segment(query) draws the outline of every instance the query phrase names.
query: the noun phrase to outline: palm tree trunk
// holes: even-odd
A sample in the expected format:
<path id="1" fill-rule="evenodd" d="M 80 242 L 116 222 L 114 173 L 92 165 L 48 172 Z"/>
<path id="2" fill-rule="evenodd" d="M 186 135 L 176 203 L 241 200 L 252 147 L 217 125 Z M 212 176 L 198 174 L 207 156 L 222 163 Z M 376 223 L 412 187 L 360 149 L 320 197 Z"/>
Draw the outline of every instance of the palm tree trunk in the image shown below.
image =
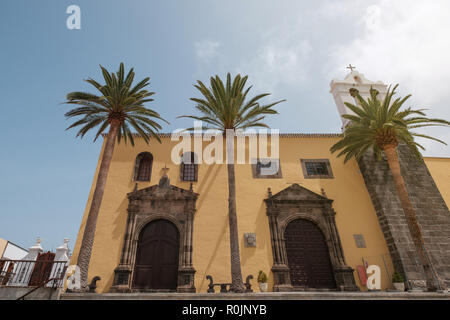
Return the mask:
<path id="1" fill-rule="evenodd" d="M 77 264 L 80 269 L 81 279 L 81 290 L 87 290 L 88 284 L 88 278 L 87 280 L 89 264 L 93 245 L 97 219 L 106 183 L 108 173 L 110 166 L 115 143 L 120 126 L 120 122 L 116 120 L 112 120 L 110 124 L 110 129 L 106 139 L 105 149 L 104 150 L 98 175 L 94 192 L 84 231 L 82 242 L 77 260 Z"/>
<path id="2" fill-rule="evenodd" d="M 428 288 L 435 291 L 436 287 L 434 273 L 436 274 L 430 261 L 426 251 L 423 236 L 413 208 L 402 176 L 396 148 L 396 145 L 391 144 L 384 146 L 383 150 L 385 155 L 391 172 L 393 176 L 394 182 L 407 222 L 408 227 L 414 243 L 415 247 L 424 269 L 428 284 Z M 437 285 L 441 285 L 438 282 Z"/>
<path id="3" fill-rule="evenodd" d="M 236 207 L 236 191 L 235 178 L 234 155 L 234 137 L 226 137 L 227 150 L 227 161 L 228 181 L 229 195 L 228 204 L 229 218 L 230 240 L 231 271 L 232 284 L 231 289 L 232 292 L 244 292 L 245 290 L 243 283 L 241 268 L 239 248 L 239 242 Z"/>

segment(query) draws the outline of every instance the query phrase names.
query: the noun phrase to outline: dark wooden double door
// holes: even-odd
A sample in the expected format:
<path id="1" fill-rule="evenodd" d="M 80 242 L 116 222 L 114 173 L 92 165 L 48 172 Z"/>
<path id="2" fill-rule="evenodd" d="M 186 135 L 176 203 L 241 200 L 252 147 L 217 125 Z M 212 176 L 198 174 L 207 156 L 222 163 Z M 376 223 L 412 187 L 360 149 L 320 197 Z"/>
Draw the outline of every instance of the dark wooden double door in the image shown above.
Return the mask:
<path id="1" fill-rule="evenodd" d="M 174 224 L 166 220 L 154 220 L 144 227 L 140 234 L 137 249 L 136 260 L 134 274 L 133 288 L 143 290 L 166 290 L 173 291 L 177 289 L 178 267 L 179 245 L 179 234 L 178 230 Z"/>
<path id="2" fill-rule="evenodd" d="M 294 289 L 335 289 L 336 285 L 330 260 L 328 248 L 323 234 L 319 228 L 314 223 L 307 220 L 299 219 L 291 222 L 286 227 L 284 236 L 286 250 L 290 272 L 291 283 Z"/>

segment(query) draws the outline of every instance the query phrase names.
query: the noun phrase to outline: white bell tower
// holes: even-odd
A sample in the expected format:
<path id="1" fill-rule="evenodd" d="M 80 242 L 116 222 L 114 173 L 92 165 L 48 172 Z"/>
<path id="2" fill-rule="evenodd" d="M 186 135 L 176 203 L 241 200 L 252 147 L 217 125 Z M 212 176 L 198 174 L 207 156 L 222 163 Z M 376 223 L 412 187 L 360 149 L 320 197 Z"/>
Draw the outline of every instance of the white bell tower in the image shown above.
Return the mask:
<path id="1" fill-rule="evenodd" d="M 353 88 L 357 89 L 362 97 L 366 100 L 370 95 L 370 87 L 379 91 L 379 99 L 382 100 L 387 92 L 387 85 L 380 81 L 374 82 L 365 78 L 364 75 L 355 70 L 353 66 L 349 64 L 350 73 L 348 73 L 344 80 L 333 79 L 330 84 L 330 91 L 332 94 L 339 112 L 343 124 L 342 128 L 345 127 L 349 120 L 342 118 L 342 115 L 347 114 L 354 114 L 351 110 L 345 106 L 345 102 L 351 103 L 357 106 L 357 100 L 351 96 L 349 90 Z"/>

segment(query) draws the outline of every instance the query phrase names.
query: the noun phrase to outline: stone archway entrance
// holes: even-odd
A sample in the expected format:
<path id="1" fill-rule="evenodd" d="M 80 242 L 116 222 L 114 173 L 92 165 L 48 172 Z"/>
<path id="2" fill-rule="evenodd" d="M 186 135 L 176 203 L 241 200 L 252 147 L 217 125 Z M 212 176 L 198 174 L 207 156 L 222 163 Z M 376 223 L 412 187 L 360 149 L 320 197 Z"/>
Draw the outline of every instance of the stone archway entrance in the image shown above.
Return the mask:
<path id="1" fill-rule="evenodd" d="M 294 289 L 336 289 L 336 285 L 327 247 L 324 236 L 320 229 L 312 222 L 304 219 L 297 219 L 290 222 L 287 226 L 284 233 L 285 243 L 291 282 Z"/>
<path id="2" fill-rule="evenodd" d="M 138 241 L 133 283 L 133 288 L 141 290 L 167 290 L 176 291 L 177 287 L 179 247 L 179 233 L 176 226 L 169 221 L 162 219 L 158 219 L 147 224 L 140 233 Z"/>
<path id="3" fill-rule="evenodd" d="M 167 175 L 163 175 L 158 185 L 138 190 L 137 185 L 133 192 L 128 193 L 129 204 L 128 209 L 128 214 L 121 256 L 119 264 L 114 271 L 114 280 L 109 292 L 135 292 L 151 290 L 160 291 L 175 290 L 179 292 L 195 292 L 194 280 L 195 272 L 192 261 L 193 247 L 193 223 L 198 193 L 171 185 Z"/>
<path id="4" fill-rule="evenodd" d="M 286 291 L 312 289 L 331 289 L 347 291 L 358 291 L 353 273 L 353 269 L 346 264 L 340 239 L 335 220 L 335 212 L 332 207 L 332 200 L 323 195 L 317 194 L 297 184 L 292 184 L 291 186 L 273 195 L 269 189 L 268 198 L 264 200 L 266 204 L 272 245 L 273 261 L 274 291 Z"/>

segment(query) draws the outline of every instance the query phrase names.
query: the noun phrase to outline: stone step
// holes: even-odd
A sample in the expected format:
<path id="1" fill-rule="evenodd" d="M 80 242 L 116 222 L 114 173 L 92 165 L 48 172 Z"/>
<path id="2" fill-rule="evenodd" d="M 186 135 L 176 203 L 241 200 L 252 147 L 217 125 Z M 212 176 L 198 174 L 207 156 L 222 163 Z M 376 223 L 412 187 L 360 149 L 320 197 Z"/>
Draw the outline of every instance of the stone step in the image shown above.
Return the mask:
<path id="1" fill-rule="evenodd" d="M 269 292 L 267 293 L 211 293 L 204 293 L 106 293 L 99 294 L 95 293 L 65 293 L 60 296 L 60 300 L 325 300 L 405 300 L 418 299 L 422 300 L 439 299 L 450 300 L 450 293 L 424 292 L 282 292 Z"/>

